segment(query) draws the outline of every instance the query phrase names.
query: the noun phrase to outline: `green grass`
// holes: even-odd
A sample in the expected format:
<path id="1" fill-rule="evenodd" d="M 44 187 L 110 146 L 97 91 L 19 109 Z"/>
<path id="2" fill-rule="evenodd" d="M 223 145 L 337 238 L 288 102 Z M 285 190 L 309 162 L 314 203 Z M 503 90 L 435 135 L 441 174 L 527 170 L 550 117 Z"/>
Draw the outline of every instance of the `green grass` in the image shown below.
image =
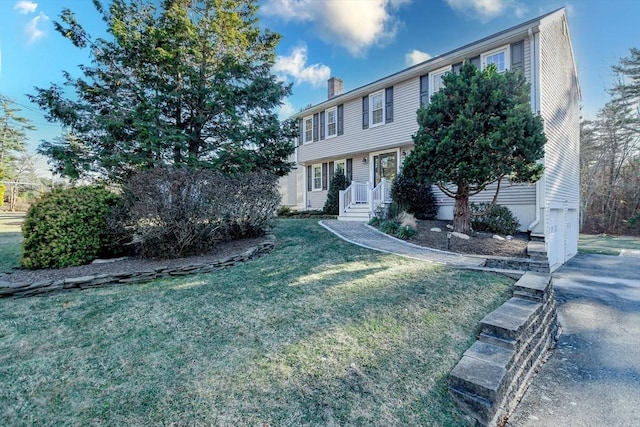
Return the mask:
<path id="1" fill-rule="evenodd" d="M 25 213 L 18 213 L 0 212 L 0 272 L 9 270 L 20 265 L 22 235 L 21 234 L 21 225 L 25 217 Z"/>
<path id="2" fill-rule="evenodd" d="M 0 300 L 0 425 L 215 425 L 230 426 L 353 425 L 396 426 L 419 425 L 455 426 L 470 423 L 446 392 L 446 376 L 477 335 L 476 322 L 508 298 L 513 280 L 497 275 L 450 269 L 432 264 L 369 251 L 343 242 L 310 220 L 280 221 L 275 231 L 279 241 L 273 253 L 252 262 L 211 274 L 33 298 Z"/>
<path id="3" fill-rule="evenodd" d="M 591 235 L 581 234 L 579 238 L 578 249 L 580 253 L 616 255 L 619 255 L 621 249 L 631 249 L 640 250 L 640 237 L 622 236 L 600 235 Z"/>

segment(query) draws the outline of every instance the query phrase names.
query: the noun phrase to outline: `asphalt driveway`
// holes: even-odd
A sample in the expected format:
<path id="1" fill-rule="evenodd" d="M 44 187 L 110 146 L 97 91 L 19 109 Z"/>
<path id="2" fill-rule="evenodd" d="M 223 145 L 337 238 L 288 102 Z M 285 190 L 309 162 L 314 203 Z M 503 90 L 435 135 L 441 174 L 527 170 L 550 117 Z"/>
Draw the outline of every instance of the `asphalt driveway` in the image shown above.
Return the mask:
<path id="1" fill-rule="evenodd" d="M 578 255 L 552 275 L 558 304 L 558 315 L 562 331 L 556 350 L 534 379 L 521 402 L 508 421 L 508 426 L 640 426 L 640 257 L 630 256 Z"/>

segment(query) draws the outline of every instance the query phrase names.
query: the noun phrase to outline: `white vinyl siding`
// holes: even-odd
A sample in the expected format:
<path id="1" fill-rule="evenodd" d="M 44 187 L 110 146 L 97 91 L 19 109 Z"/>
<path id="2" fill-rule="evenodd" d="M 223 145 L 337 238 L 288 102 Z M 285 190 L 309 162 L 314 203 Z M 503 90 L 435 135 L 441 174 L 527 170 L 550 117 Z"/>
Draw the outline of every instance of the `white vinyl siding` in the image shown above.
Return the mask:
<path id="1" fill-rule="evenodd" d="M 413 143 L 412 136 L 417 130 L 416 112 L 419 107 L 419 97 L 415 95 L 419 92 L 419 76 L 405 81 L 394 84 L 394 118 L 393 122 L 367 129 L 362 129 L 362 97 L 356 98 L 344 102 L 344 134 L 336 138 L 327 139 L 321 144 L 311 144 L 299 147 L 299 161 L 306 164 L 331 157 L 342 158 L 349 158 L 355 153 L 366 153 Z M 362 157 L 353 156 L 354 170 L 356 164 L 361 163 Z"/>

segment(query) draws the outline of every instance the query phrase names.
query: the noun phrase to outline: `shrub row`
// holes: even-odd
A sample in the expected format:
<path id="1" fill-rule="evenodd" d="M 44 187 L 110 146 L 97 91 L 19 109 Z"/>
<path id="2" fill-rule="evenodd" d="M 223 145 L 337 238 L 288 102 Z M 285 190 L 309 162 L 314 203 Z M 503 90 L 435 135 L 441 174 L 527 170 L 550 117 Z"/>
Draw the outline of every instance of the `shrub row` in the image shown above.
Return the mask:
<path id="1" fill-rule="evenodd" d="M 215 171 L 185 168 L 157 168 L 134 175 L 125 185 L 121 194 L 116 194 L 104 187 L 89 186 L 60 190 L 45 195 L 29 208 L 23 230 L 24 239 L 22 265 L 27 268 L 57 268 L 87 263 L 98 257 L 117 256 L 134 247 L 145 257 L 173 258 L 208 252 L 217 241 L 260 236 L 274 225 L 280 197 L 275 176 L 262 172 L 254 172 L 237 176 L 228 176 Z M 132 238 L 137 244 L 131 246 Z"/>

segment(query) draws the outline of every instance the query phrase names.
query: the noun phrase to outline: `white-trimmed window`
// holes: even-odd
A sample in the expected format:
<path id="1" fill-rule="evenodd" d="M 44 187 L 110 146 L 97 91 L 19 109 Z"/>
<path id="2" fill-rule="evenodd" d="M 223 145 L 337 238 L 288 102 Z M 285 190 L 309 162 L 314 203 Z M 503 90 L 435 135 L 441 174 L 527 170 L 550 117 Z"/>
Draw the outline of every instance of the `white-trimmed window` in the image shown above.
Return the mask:
<path id="1" fill-rule="evenodd" d="M 447 73 L 451 71 L 451 65 L 446 67 L 442 68 L 429 73 L 429 95 L 430 97 L 444 87 L 444 83 L 442 77 Z"/>
<path id="2" fill-rule="evenodd" d="M 384 108 L 385 104 L 384 99 L 384 90 L 374 93 L 369 96 L 370 106 L 370 122 L 372 127 L 379 125 L 384 124 Z"/>
<path id="3" fill-rule="evenodd" d="M 510 47 L 511 46 L 507 45 L 482 54 L 481 57 L 481 61 L 482 69 L 484 69 L 491 64 L 495 64 L 497 68 L 498 72 L 502 73 L 510 68 Z"/>
<path id="4" fill-rule="evenodd" d="M 312 166 L 312 191 L 321 191 L 322 189 L 322 164 L 316 164 Z"/>
<path id="5" fill-rule="evenodd" d="M 326 130 L 325 135 L 326 133 L 326 138 L 330 138 L 337 135 L 337 107 L 332 108 L 325 111 Z"/>
<path id="6" fill-rule="evenodd" d="M 346 161 L 347 160 L 344 159 L 340 160 L 334 161 L 334 174 L 342 173 L 342 174 L 346 176 Z"/>
<path id="7" fill-rule="evenodd" d="M 303 127 L 304 143 L 311 142 L 313 141 L 313 116 L 308 116 L 303 119 Z"/>

